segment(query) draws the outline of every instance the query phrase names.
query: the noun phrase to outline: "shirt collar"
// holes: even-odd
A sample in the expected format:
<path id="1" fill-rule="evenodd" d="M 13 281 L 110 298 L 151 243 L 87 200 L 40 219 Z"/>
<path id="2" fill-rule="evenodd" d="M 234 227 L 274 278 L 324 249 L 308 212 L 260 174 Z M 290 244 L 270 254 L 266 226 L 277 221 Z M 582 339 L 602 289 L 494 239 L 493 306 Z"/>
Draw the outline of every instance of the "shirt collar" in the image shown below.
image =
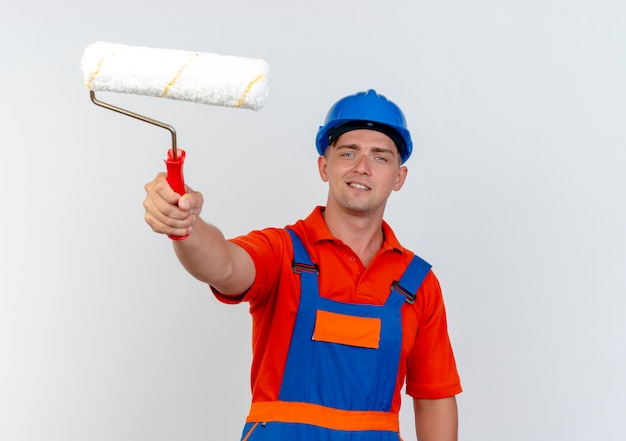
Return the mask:
<path id="1" fill-rule="evenodd" d="M 309 237 L 312 243 L 316 243 L 320 241 L 332 241 L 336 239 L 329 230 L 325 222 L 323 214 L 325 207 L 321 206 L 317 206 L 304 220 L 304 224 L 307 236 Z M 403 253 L 404 249 L 399 242 L 390 226 L 383 220 L 382 223 L 382 228 L 384 236 L 384 240 L 381 249 L 393 249 Z"/>

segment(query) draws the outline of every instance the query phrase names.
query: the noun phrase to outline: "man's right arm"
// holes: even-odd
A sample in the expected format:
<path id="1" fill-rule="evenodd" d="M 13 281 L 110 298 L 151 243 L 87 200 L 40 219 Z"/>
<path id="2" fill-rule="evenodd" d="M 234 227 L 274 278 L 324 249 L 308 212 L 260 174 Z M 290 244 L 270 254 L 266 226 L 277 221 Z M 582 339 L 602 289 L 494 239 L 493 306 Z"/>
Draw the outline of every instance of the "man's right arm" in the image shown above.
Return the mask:
<path id="1" fill-rule="evenodd" d="M 145 186 L 147 196 L 144 202 L 145 220 L 156 233 L 181 236 L 188 234 L 188 238 L 172 241 L 178 258 L 187 271 L 196 278 L 209 284 L 222 294 L 235 296 L 244 293 L 253 283 L 256 275 L 253 261 L 247 252 L 240 247 L 226 240 L 218 228 L 205 222 L 199 217 L 203 204 L 203 195 L 187 187 L 187 193 L 181 196 L 174 192 L 167 183 L 165 173 L 159 173 L 156 178 Z"/>

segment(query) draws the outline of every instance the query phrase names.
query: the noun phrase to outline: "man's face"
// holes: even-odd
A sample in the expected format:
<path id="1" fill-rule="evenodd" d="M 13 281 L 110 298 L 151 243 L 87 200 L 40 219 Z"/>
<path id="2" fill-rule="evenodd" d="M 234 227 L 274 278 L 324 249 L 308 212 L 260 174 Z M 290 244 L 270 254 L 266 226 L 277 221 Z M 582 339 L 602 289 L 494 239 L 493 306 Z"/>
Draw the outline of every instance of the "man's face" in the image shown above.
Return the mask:
<path id="1" fill-rule="evenodd" d="M 396 146 L 389 136 L 377 131 L 362 129 L 345 132 L 331 145 L 327 149 L 324 156 L 320 156 L 318 163 L 320 174 L 324 182 L 329 182 L 328 207 L 335 205 L 354 214 L 364 215 L 376 213 L 382 216 L 386 203 L 391 191 L 397 191 L 403 186 L 408 168 L 400 165 L 401 159 Z"/>

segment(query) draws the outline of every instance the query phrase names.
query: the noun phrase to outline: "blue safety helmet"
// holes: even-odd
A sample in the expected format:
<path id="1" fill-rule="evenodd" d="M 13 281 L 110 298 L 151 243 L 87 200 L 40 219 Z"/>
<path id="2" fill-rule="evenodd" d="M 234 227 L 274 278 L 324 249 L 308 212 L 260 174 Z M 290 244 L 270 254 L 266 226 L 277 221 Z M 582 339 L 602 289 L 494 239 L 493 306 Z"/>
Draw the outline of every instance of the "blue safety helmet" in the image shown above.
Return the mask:
<path id="1" fill-rule="evenodd" d="M 319 128 L 316 138 L 316 144 L 319 154 L 323 155 L 327 147 L 342 134 L 351 130 L 362 129 L 370 129 L 384 133 L 392 139 L 397 147 L 403 163 L 409 158 L 412 152 L 412 143 L 409 131 L 406 126 L 406 121 L 403 113 L 399 107 L 382 95 L 378 94 L 375 90 L 370 89 L 366 92 L 361 92 L 342 98 L 333 105 L 327 115 L 323 126 Z"/>

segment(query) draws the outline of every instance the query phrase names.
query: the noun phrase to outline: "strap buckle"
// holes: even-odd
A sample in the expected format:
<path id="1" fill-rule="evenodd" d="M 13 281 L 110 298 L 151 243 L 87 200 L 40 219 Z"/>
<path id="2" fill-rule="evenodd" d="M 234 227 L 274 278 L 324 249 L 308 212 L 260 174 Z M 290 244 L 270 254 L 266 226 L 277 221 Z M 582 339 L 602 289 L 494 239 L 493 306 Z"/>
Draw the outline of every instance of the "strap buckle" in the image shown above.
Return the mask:
<path id="1" fill-rule="evenodd" d="M 319 269 L 318 265 L 314 264 L 311 264 L 299 263 L 294 260 L 293 262 L 292 260 L 292 268 L 293 272 L 298 274 L 305 273 L 312 273 L 316 275 L 319 275 Z"/>
<path id="2" fill-rule="evenodd" d="M 391 290 L 394 290 L 404 296 L 407 303 L 411 304 L 415 304 L 414 303 L 416 299 L 416 294 L 412 293 L 403 287 L 397 282 L 399 281 L 393 281 L 391 285 Z"/>

